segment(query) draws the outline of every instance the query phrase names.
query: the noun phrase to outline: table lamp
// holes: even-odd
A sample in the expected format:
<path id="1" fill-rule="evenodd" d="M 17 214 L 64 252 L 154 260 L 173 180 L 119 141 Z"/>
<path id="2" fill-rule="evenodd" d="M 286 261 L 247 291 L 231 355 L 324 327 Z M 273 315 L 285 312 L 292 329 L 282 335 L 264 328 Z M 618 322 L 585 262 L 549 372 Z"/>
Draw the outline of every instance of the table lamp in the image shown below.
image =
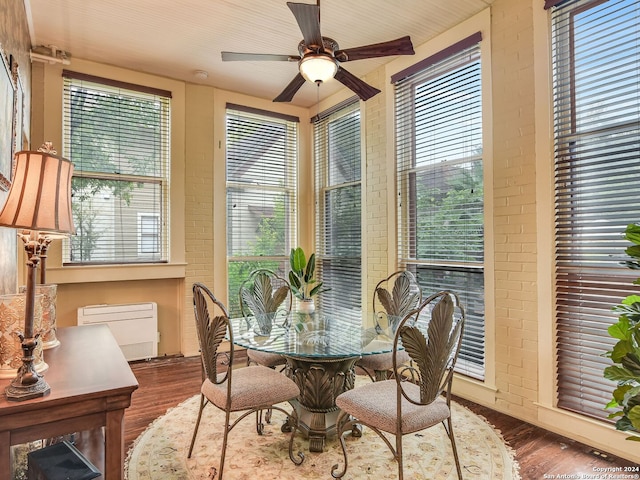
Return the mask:
<path id="1" fill-rule="evenodd" d="M 42 376 L 35 371 L 33 352 L 37 344 L 40 332 L 34 332 L 34 320 L 36 272 L 42 250 L 46 248 L 52 239 L 59 238 L 75 233 L 72 216 L 71 203 L 71 180 L 74 167 L 70 161 L 56 155 L 56 151 L 51 148 L 51 143 L 47 142 L 37 151 L 22 151 L 17 153 L 13 179 L 6 202 L 0 214 L 0 225 L 18 229 L 18 235 L 23 242 L 27 258 L 25 313 L 24 334 L 20 335 L 23 358 L 16 377 L 4 391 L 8 400 L 20 401 L 43 396 L 50 392 L 50 388 Z"/>

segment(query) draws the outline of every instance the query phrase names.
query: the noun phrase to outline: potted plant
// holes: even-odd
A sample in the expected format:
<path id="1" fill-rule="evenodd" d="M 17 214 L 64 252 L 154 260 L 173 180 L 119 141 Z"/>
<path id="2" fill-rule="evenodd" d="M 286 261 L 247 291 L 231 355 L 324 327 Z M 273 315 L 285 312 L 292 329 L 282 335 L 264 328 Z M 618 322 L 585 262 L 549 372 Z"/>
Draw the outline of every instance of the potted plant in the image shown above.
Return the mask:
<path id="1" fill-rule="evenodd" d="M 621 304 L 612 309 L 619 314 L 618 322 L 608 328 L 608 333 L 618 340 L 613 349 L 604 355 L 612 359 L 613 365 L 605 368 L 604 373 L 605 378 L 617 382 L 617 387 L 614 391 L 612 400 L 607 404 L 606 409 L 618 409 L 610 414 L 608 418 L 617 418 L 616 429 L 633 433 L 627 440 L 640 441 L 640 295 L 630 295 L 623 300 Z M 625 232 L 625 238 L 634 244 L 624 251 L 632 258 L 623 263 L 632 270 L 640 270 L 640 224 L 629 224 Z M 640 278 L 634 281 L 634 285 L 640 285 Z"/>
<path id="2" fill-rule="evenodd" d="M 313 313 L 315 308 L 313 296 L 331 289 L 323 286 L 323 282 L 318 282 L 314 279 L 315 267 L 315 255 L 313 252 L 307 260 L 306 256 L 302 248 L 291 248 L 290 259 L 290 265 L 289 280 L 293 294 L 299 301 L 298 310 L 307 313 Z"/>

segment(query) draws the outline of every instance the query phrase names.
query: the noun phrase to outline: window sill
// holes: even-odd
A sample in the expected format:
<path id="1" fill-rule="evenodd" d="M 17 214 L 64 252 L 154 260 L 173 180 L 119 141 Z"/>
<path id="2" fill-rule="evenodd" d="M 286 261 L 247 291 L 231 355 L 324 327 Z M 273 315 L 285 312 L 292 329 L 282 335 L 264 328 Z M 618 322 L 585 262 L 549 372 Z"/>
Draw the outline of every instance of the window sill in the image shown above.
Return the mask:
<path id="1" fill-rule="evenodd" d="M 52 268 L 47 268 L 47 283 L 63 284 L 101 282 L 110 282 L 136 280 L 146 280 L 180 278 L 184 278 L 186 274 L 186 263 L 171 263 L 165 264 L 102 265 L 98 266 L 72 266 Z"/>
<path id="2" fill-rule="evenodd" d="M 486 406 L 493 406 L 496 402 L 496 398 L 497 388 L 485 382 L 455 373 L 452 391 L 454 394 Z"/>

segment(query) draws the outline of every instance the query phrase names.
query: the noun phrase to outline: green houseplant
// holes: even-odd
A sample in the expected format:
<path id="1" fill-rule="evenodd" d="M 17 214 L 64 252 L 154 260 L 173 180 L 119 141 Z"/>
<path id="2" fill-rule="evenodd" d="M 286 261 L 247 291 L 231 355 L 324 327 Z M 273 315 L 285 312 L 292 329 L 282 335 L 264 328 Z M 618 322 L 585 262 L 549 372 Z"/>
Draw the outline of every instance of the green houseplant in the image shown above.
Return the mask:
<path id="1" fill-rule="evenodd" d="M 289 281 L 291 286 L 291 290 L 294 296 L 303 302 L 310 302 L 315 295 L 331 290 L 330 288 L 324 287 L 322 282 L 317 282 L 314 277 L 315 269 L 315 255 L 313 252 L 307 260 L 306 256 L 302 248 L 291 248 L 290 259 L 290 264 Z"/>
<path id="2" fill-rule="evenodd" d="M 640 295 L 630 295 L 623 300 L 621 304 L 614 307 L 613 311 L 619 313 L 618 322 L 608 328 L 608 333 L 618 340 L 613 349 L 604 355 L 612 359 L 613 365 L 606 367 L 604 371 L 604 377 L 617 383 L 612 400 L 607 404 L 606 409 L 617 409 L 610 414 L 609 418 L 616 418 L 616 429 L 633 433 L 627 440 L 640 441 Z M 634 270 L 640 270 L 640 224 L 628 224 L 625 233 L 625 238 L 634 244 L 624 251 L 631 259 L 624 262 L 627 267 Z M 634 281 L 634 285 L 640 285 L 640 277 Z"/>

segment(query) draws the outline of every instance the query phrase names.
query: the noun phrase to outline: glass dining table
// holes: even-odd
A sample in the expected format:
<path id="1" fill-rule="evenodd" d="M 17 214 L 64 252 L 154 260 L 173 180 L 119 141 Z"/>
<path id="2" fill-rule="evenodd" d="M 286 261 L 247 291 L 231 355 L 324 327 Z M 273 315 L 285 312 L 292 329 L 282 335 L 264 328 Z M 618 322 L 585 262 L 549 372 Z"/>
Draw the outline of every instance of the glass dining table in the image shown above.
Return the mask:
<path id="1" fill-rule="evenodd" d="M 301 395 L 293 402 L 298 416 L 300 430 L 308 437 L 310 452 L 323 452 L 326 437 L 335 435 L 335 423 L 339 410 L 335 403 L 336 396 L 355 387 L 355 363 L 363 355 L 390 352 L 393 347 L 393 339 L 383 314 L 344 312 L 324 312 L 316 310 L 313 314 L 292 312 L 288 316 L 274 322 L 269 331 L 262 330 L 254 316 L 231 319 L 235 344 L 245 348 L 284 355 L 286 362 L 285 373 L 297 383 Z M 286 422 L 282 431 L 291 430 Z M 352 433 L 356 436 L 361 432 L 356 428 Z"/>

